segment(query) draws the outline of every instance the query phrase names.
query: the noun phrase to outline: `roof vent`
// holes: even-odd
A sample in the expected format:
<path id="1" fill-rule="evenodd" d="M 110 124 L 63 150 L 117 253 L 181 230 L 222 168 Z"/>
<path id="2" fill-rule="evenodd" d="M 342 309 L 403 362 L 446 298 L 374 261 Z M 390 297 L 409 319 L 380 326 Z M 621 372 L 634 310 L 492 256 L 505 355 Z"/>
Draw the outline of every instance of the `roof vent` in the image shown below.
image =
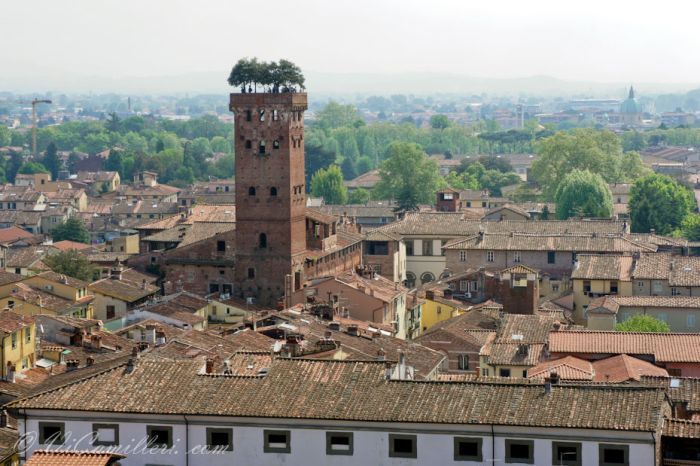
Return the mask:
<path id="1" fill-rule="evenodd" d="M 269 372 L 269 368 L 262 368 L 257 371 L 256 377 L 260 377 L 261 378 L 267 376 L 268 372 Z"/>

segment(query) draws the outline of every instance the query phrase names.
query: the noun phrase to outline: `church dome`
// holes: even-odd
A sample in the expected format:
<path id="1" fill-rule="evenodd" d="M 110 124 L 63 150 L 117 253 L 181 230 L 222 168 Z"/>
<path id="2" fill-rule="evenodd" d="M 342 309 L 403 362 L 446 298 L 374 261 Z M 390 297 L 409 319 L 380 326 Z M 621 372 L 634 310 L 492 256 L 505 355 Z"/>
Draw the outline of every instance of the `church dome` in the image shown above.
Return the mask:
<path id="1" fill-rule="evenodd" d="M 623 101 L 621 105 L 620 112 L 624 114 L 638 114 L 642 112 L 641 106 L 635 97 L 635 95 L 633 87 L 630 87 L 629 95 L 627 99 Z"/>

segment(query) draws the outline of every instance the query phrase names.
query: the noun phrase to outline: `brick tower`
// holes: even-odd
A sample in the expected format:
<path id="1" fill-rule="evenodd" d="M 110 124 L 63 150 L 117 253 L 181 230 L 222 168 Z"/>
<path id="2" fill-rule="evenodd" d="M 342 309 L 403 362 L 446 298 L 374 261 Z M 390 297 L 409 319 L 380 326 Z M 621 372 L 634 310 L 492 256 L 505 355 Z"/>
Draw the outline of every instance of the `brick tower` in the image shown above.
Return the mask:
<path id="1" fill-rule="evenodd" d="M 242 297 L 254 297 L 259 304 L 274 305 L 284 294 L 286 285 L 291 290 L 293 281 L 301 279 L 299 271 L 295 276 L 294 260 L 306 251 L 304 144 L 303 138 L 304 130 L 303 113 L 307 108 L 307 95 L 303 93 L 231 93 L 230 98 L 230 109 L 235 115 L 235 192 L 236 200 L 235 295 Z"/>

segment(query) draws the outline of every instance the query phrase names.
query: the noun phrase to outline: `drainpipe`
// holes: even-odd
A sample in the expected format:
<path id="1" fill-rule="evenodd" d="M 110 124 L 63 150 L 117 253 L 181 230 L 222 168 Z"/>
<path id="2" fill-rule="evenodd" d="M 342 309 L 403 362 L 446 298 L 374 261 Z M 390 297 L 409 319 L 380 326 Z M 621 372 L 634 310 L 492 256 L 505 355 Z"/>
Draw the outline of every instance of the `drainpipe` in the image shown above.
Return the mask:
<path id="1" fill-rule="evenodd" d="M 495 455 L 495 438 L 494 427 L 492 423 L 491 428 L 492 448 L 492 452 L 491 457 L 492 455 L 491 463 L 494 464 L 495 464 L 496 460 Z"/>
<path id="2" fill-rule="evenodd" d="M 653 441 L 654 449 L 654 465 L 657 465 L 657 449 L 655 432 L 651 432 L 651 436 Z"/>
<path id="3" fill-rule="evenodd" d="M 189 458 L 190 454 L 189 447 L 189 425 L 188 420 L 186 415 L 182 415 L 185 422 L 185 429 L 186 427 L 185 436 L 185 466 L 189 466 Z"/>

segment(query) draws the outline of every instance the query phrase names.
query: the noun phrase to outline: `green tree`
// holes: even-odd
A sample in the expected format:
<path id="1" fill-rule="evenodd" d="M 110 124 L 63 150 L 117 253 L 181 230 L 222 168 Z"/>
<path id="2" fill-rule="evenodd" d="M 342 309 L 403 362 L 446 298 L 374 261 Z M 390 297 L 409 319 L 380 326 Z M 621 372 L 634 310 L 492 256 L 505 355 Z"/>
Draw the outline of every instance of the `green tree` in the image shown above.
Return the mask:
<path id="1" fill-rule="evenodd" d="M 211 150 L 214 152 L 227 154 L 227 155 L 232 153 L 232 149 L 231 144 L 229 140 L 220 136 L 216 136 L 211 139 Z"/>
<path id="2" fill-rule="evenodd" d="M 338 102 L 331 100 L 325 107 L 318 112 L 317 119 L 317 123 L 321 128 L 328 129 L 332 129 L 350 125 L 360 117 L 355 106 L 339 104 Z"/>
<path id="3" fill-rule="evenodd" d="M 355 188 L 349 195 L 348 200 L 348 204 L 365 204 L 370 201 L 371 196 L 369 191 L 363 188 Z"/>
<path id="4" fill-rule="evenodd" d="M 50 269 L 57 273 L 64 274 L 74 278 L 88 282 L 93 281 L 95 274 L 95 268 L 87 258 L 74 249 L 72 249 L 48 256 L 43 260 Z"/>
<path id="5" fill-rule="evenodd" d="M 646 233 L 653 229 L 659 234 L 666 235 L 679 228 L 684 220 L 696 207 L 695 199 L 692 191 L 666 175 L 652 174 L 641 178 L 634 182 L 630 190 L 629 211 L 630 211 L 631 227 L 634 232 Z"/>
<path id="6" fill-rule="evenodd" d="M 681 236 L 691 241 L 700 241 L 700 215 L 694 213 L 687 216 L 683 221 L 679 230 L 677 230 L 675 236 Z"/>
<path id="7" fill-rule="evenodd" d="M 608 218 L 612 216 L 613 210 L 612 194 L 609 187 L 600 175 L 586 171 L 574 170 L 565 176 L 558 188 L 555 197 L 557 218 L 563 220 L 575 216 Z"/>
<path id="8" fill-rule="evenodd" d="M 350 180 L 356 178 L 358 174 L 357 168 L 354 160 L 348 157 L 345 157 L 342 162 L 340 167 L 343 175 L 345 179 Z"/>
<path id="9" fill-rule="evenodd" d="M 0 146 L 7 146 L 11 144 L 12 139 L 10 130 L 4 125 L 0 125 Z"/>
<path id="10" fill-rule="evenodd" d="M 323 197 L 327 204 L 346 204 L 348 199 L 347 189 L 343 181 L 343 175 L 340 169 L 337 165 L 332 165 L 327 169 L 321 169 L 312 176 L 311 185 L 311 192 L 314 197 Z"/>
<path id="11" fill-rule="evenodd" d="M 435 114 L 430 119 L 430 124 L 431 128 L 435 129 L 440 130 L 448 128 L 451 124 L 449 118 L 445 115 L 439 114 Z"/>
<path id="12" fill-rule="evenodd" d="M 59 171 L 61 166 L 61 162 L 58 156 L 56 144 L 54 142 L 50 142 L 46 149 L 44 158 L 42 160 L 42 164 L 51 174 L 53 180 L 57 180 Z"/>
<path id="13" fill-rule="evenodd" d="M 617 179 L 619 172 L 618 167 L 621 159 L 622 151 L 619 139 L 614 133 L 607 131 L 597 131 L 590 129 L 577 129 L 569 132 L 559 132 L 550 137 L 542 139 L 536 147 L 539 156 L 532 165 L 531 171 L 533 178 L 541 187 L 546 198 L 553 199 L 559 184 L 566 174 L 576 169 L 589 171 L 600 174 L 608 182 L 622 181 Z"/>
<path id="14" fill-rule="evenodd" d="M 51 232 L 51 236 L 55 242 L 65 240 L 67 240 L 84 243 L 90 243 L 90 235 L 82 220 L 76 217 L 72 217 L 67 220 L 58 224 Z"/>
<path id="15" fill-rule="evenodd" d="M 49 173 L 51 173 L 41 163 L 35 162 L 26 162 L 22 164 L 17 173 L 24 174 Z"/>
<path id="16" fill-rule="evenodd" d="M 387 158 L 380 167 L 380 180 L 375 188 L 380 198 L 397 200 L 398 208 L 402 210 L 414 210 L 422 203 L 433 203 L 439 177 L 437 164 L 428 158 L 425 153 L 419 145 L 405 142 L 397 142 L 390 145 L 387 152 Z"/>
<path id="17" fill-rule="evenodd" d="M 615 326 L 615 330 L 621 332 L 632 332 L 655 333 L 670 333 L 670 326 L 665 322 L 648 315 L 635 315 L 624 321 L 619 323 Z"/>

